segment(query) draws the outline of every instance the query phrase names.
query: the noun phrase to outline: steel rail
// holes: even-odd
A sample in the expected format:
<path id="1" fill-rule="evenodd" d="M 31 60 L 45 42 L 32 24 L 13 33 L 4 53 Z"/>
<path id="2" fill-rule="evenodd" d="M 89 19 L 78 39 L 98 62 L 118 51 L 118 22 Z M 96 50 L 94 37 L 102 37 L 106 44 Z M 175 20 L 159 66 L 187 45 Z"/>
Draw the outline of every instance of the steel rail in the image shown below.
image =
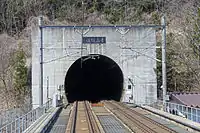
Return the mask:
<path id="1" fill-rule="evenodd" d="M 95 130 L 92 122 L 91 115 L 89 112 L 89 109 L 87 105 L 86 101 L 84 101 L 85 111 L 86 115 L 89 128 L 90 132 L 91 133 L 95 133 Z"/>
<path id="2" fill-rule="evenodd" d="M 99 127 L 96 121 L 93 113 L 92 112 L 91 107 L 90 109 L 88 101 L 86 101 L 84 102 L 86 111 L 86 115 L 88 119 L 88 121 L 90 133 L 100 133 L 101 132 Z"/>
<path id="3" fill-rule="evenodd" d="M 129 108 L 124 105 L 114 102 L 106 102 L 109 104 L 115 108 L 115 109 L 126 117 L 127 117 L 127 119 L 131 120 L 133 123 L 137 125 L 137 127 L 146 132 L 148 132 L 152 133 L 152 132 L 156 133 L 159 132 L 155 130 L 150 127 L 147 127 L 144 122 L 137 119 L 133 117 L 133 113 L 134 114 L 140 117 L 144 120 L 148 121 L 148 122 L 153 124 L 151 125 L 155 125 L 162 129 L 166 130 L 168 132 L 176 132 L 168 128 L 163 125 L 161 125 L 161 124 L 154 121 L 149 118 L 146 117 L 136 111 L 133 110 Z"/>
<path id="4" fill-rule="evenodd" d="M 145 123 L 141 122 L 141 121 L 136 119 L 131 115 L 126 112 L 124 112 L 126 111 L 119 108 L 119 107 L 110 102 L 109 103 L 110 105 L 114 107 L 114 109 L 118 109 L 116 110 L 121 114 L 123 114 L 126 118 L 127 119 L 128 119 L 136 125 L 138 125 L 136 127 L 140 129 L 142 131 L 146 133 L 158 133 L 156 132 L 152 129 L 146 126 Z"/>
<path id="5" fill-rule="evenodd" d="M 76 124 L 77 116 L 78 102 L 76 101 L 74 106 L 75 106 L 73 110 L 73 114 L 71 128 L 70 133 L 76 133 Z"/>
<path id="6" fill-rule="evenodd" d="M 146 120 L 149 121 L 154 124 L 160 127 L 161 128 L 166 130 L 170 132 L 174 132 L 176 131 L 172 130 L 165 126 L 147 117 L 134 110 L 129 108 L 123 104 L 121 103 L 113 103 L 121 106 L 122 106 L 128 110 L 134 113 L 135 114 L 136 114 Z"/>

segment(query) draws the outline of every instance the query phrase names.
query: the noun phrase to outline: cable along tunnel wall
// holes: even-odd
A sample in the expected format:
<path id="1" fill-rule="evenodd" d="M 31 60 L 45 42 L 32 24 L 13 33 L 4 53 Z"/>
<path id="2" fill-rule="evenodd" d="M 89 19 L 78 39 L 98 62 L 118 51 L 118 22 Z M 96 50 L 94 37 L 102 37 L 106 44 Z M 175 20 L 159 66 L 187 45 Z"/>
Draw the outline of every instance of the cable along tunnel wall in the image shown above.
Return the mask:
<path id="1" fill-rule="evenodd" d="M 98 87 L 104 90 L 105 85 L 112 82 L 116 79 L 116 86 L 108 85 L 109 89 L 116 88 L 112 94 L 106 90 L 105 95 L 102 90 L 103 98 L 106 95 L 110 94 L 110 98 L 118 100 L 121 95 L 122 95 L 121 100 L 127 102 L 144 103 L 150 101 L 146 99 L 157 99 L 157 89 L 156 74 L 154 70 L 156 67 L 156 50 L 156 32 L 154 28 L 150 27 L 131 27 L 127 26 L 123 27 L 107 26 L 92 26 L 90 27 L 84 27 L 84 37 L 105 37 L 106 42 L 102 44 L 83 44 L 82 54 L 84 58 L 92 54 L 101 55 L 101 59 L 97 60 L 88 59 L 83 63 L 83 67 L 91 68 L 93 64 L 94 68 L 90 70 L 94 73 L 90 73 L 91 77 L 85 74 L 87 78 L 83 80 L 78 79 L 73 81 L 74 82 L 84 81 L 85 84 L 81 83 L 81 84 L 93 89 L 88 89 L 89 92 L 95 89 L 92 87 Z M 55 93 L 59 93 L 58 86 L 67 86 L 66 79 L 72 82 L 73 76 L 66 77 L 67 73 L 73 73 L 78 63 L 81 56 L 82 33 L 82 27 L 66 26 L 46 26 L 42 27 L 43 33 L 44 57 L 43 86 L 43 102 L 47 101 L 47 91 L 51 99 Z M 37 28 L 32 30 L 32 80 L 32 104 L 37 107 L 39 103 L 40 79 L 40 33 Z M 114 69 L 109 71 L 104 68 L 109 67 L 109 61 L 105 61 L 108 59 L 113 60 L 119 68 Z M 90 84 L 90 86 L 86 80 L 94 80 L 94 82 L 100 81 L 105 83 Z M 104 72 L 108 81 L 101 78 Z M 124 76 L 122 78 L 118 78 L 120 74 Z M 101 73 L 97 70 L 102 67 L 99 71 L 106 71 Z M 84 69 L 84 72 L 88 72 L 89 69 Z M 93 79 L 94 75 L 100 75 Z M 49 83 L 47 83 L 47 76 L 49 79 Z M 130 98 L 133 92 L 133 99 Z M 118 90 L 123 90 L 122 94 Z M 132 85 L 131 89 L 127 86 Z M 122 71 L 119 75 L 119 69 Z M 130 79 L 133 83 L 133 86 L 130 82 Z M 73 87 L 73 83 L 69 83 Z M 96 67 L 95 64 L 99 64 Z M 113 78 L 113 80 L 108 80 Z M 48 87 L 49 93 L 47 90 Z"/>

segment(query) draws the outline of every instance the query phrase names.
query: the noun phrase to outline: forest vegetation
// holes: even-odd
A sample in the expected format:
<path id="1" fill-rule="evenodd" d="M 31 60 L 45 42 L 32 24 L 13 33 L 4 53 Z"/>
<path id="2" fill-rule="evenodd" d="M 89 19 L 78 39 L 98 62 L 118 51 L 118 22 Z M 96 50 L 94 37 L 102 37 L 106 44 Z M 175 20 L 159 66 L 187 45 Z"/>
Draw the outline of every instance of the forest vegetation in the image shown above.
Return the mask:
<path id="1" fill-rule="evenodd" d="M 37 25 L 38 16 L 43 15 L 45 24 L 54 25 L 117 25 L 156 24 L 160 24 L 161 18 L 164 14 L 166 16 L 167 24 L 167 87 L 168 91 L 188 92 L 200 90 L 200 8 L 200 4 L 199 0 L 120 0 L 84 0 L 82 5 L 82 0 L 1 0 L 0 3 L 0 66 L 0 104 L 1 102 L 0 109 L 24 106 L 24 103 L 30 102 L 30 88 L 29 88 L 31 80 L 28 76 L 28 70 L 31 66 L 30 62 L 31 54 L 30 33 L 32 25 Z M 158 61 L 157 68 L 154 68 L 158 75 L 158 87 L 159 89 L 162 83 L 161 70 L 161 65 Z M 161 60 L 161 50 L 157 49 L 157 58 Z M 158 33 L 158 40 L 157 45 L 161 45 L 161 38 Z"/>

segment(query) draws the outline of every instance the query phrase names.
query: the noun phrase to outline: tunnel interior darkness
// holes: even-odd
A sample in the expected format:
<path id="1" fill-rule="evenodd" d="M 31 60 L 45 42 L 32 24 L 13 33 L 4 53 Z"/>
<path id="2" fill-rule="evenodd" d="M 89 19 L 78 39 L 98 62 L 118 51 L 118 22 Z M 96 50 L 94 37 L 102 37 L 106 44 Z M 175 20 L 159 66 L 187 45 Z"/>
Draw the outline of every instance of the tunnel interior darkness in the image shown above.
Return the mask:
<path id="1" fill-rule="evenodd" d="M 65 79 L 65 92 L 69 103 L 70 102 L 86 100 L 93 102 L 97 102 L 103 100 L 113 100 L 120 101 L 121 95 L 122 95 L 123 85 L 123 74 L 120 68 L 115 61 L 105 56 L 101 55 L 89 55 L 78 59 L 72 64 L 67 73 Z"/>

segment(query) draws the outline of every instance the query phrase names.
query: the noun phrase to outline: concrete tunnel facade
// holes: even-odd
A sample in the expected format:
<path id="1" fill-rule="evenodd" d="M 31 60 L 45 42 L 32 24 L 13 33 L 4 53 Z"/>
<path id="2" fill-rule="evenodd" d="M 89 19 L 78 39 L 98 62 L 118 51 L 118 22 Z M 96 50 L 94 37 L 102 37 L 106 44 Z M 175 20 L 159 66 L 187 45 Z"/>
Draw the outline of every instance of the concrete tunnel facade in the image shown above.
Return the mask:
<path id="1" fill-rule="evenodd" d="M 121 95 L 122 97 L 123 83 L 123 75 L 122 71 L 115 61 L 103 55 L 89 55 L 78 59 L 71 65 L 66 75 L 65 80 L 65 91 L 68 101 L 71 102 L 82 100 L 87 100 L 93 102 L 97 102 L 103 100 L 113 100 L 120 101 Z"/>
<path id="2" fill-rule="evenodd" d="M 112 26 L 84 26 L 84 37 L 104 37 L 106 42 L 100 43 L 86 43 L 82 44 L 82 26 L 44 26 L 39 29 L 33 27 L 31 34 L 32 54 L 32 102 L 33 108 L 39 107 L 40 101 L 41 93 L 40 64 L 41 58 L 40 51 L 41 41 L 43 45 L 43 103 L 47 102 L 47 93 L 50 99 L 56 94 L 60 94 L 58 87 L 62 86 L 70 103 L 76 100 L 85 100 L 95 101 L 107 99 L 120 100 L 124 102 L 147 103 L 149 98 L 155 100 L 157 97 L 157 89 L 156 74 L 154 70 L 156 67 L 156 60 L 152 60 L 147 57 L 156 58 L 156 31 L 150 27 Z M 93 59 L 89 58 L 91 55 L 98 55 Z M 81 55 L 83 60 L 82 68 L 81 69 Z"/>

